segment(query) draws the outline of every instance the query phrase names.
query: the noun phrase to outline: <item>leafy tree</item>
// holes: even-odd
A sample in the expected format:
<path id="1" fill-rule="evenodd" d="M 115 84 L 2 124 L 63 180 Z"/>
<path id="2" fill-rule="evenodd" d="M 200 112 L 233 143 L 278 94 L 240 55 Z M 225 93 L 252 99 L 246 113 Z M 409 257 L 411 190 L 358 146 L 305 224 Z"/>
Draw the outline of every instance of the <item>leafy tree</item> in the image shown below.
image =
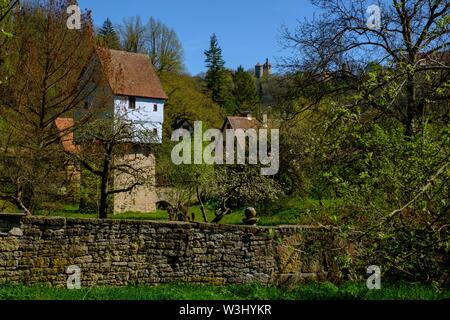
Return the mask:
<path id="1" fill-rule="evenodd" d="M 213 102 L 211 98 L 205 94 L 202 85 L 201 79 L 186 75 L 169 73 L 161 76 L 161 80 L 165 91 L 169 97 L 166 103 L 165 113 L 164 130 L 165 136 L 170 140 L 172 129 L 178 120 L 187 120 L 193 125 L 195 121 L 203 121 L 205 127 L 212 128 L 220 128 L 223 123 L 224 116 L 220 106 Z"/>
<path id="2" fill-rule="evenodd" d="M 205 62 L 208 69 L 206 75 L 205 79 L 206 85 L 212 96 L 213 101 L 223 106 L 225 102 L 226 86 L 225 67 L 224 69 L 225 62 L 222 56 L 222 50 L 219 45 L 217 37 L 214 33 L 210 39 L 210 48 L 204 52 L 206 58 Z"/>
<path id="3" fill-rule="evenodd" d="M 215 186 L 215 181 L 214 166 L 205 164 L 198 165 L 194 164 L 190 165 L 186 164 L 174 165 L 171 159 L 171 151 L 175 143 L 167 142 L 158 149 L 158 164 L 159 168 L 164 170 L 164 186 L 171 186 L 162 190 L 164 197 L 168 202 L 169 220 L 192 221 L 196 221 L 199 217 L 189 216 L 189 210 L 192 204 L 196 201 L 201 205 L 203 222 L 208 222 L 205 208 L 202 201 L 211 197 Z"/>
<path id="4" fill-rule="evenodd" d="M 449 214 L 448 188 L 449 166 L 448 114 L 449 80 L 448 59 L 445 52 L 448 47 L 448 1 L 392 0 L 379 2 L 382 14 L 381 27 L 368 28 L 366 10 L 370 3 L 366 1 L 312 1 L 324 13 L 311 21 L 304 22 L 293 32 L 284 29 L 283 37 L 287 46 L 294 49 L 295 54 L 283 60 L 288 75 L 286 101 L 279 107 L 286 116 L 281 141 L 281 174 L 293 181 L 291 185 L 314 197 L 333 197 L 339 202 L 338 209 L 325 219 L 321 217 L 316 222 L 329 225 L 343 240 L 352 242 L 353 248 L 342 246 L 341 264 L 351 277 L 361 273 L 369 264 L 381 265 L 386 277 L 444 284 L 449 282 L 448 265 L 450 239 L 448 226 Z"/>
<path id="5" fill-rule="evenodd" d="M 282 34 L 286 48 L 292 48 L 296 54 L 284 60 L 282 64 L 291 74 L 302 72 L 306 75 L 298 85 L 304 88 L 321 85 L 321 90 L 315 93 L 315 102 L 328 95 L 345 94 L 348 98 L 346 104 L 350 107 L 365 105 L 378 111 L 379 114 L 388 114 L 395 117 L 401 121 L 408 136 L 420 131 L 420 125 L 424 123 L 424 117 L 436 111 L 429 107 L 432 102 L 436 104 L 449 99 L 448 86 L 449 69 L 445 62 L 448 58 L 446 51 L 449 45 L 448 13 L 450 6 L 449 1 L 397 0 L 388 0 L 379 2 L 381 15 L 381 26 L 368 27 L 366 10 L 371 3 L 365 0 L 350 1 L 332 0 L 314 0 L 313 2 L 323 14 L 300 25 L 293 32 L 285 28 Z M 360 83 L 365 78 L 360 76 L 370 61 L 388 67 L 394 72 L 375 74 L 371 85 L 365 86 L 368 82 Z M 448 113 L 444 112 L 438 116 L 446 117 Z M 424 79 L 428 79 L 426 86 L 422 83 Z M 382 102 L 387 100 L 391 102 L 387 105 Z"/>
<path id="6" fill-rule="evenodd" d="M 108 17 L 103 24 L 103 25 L 99 31 L 98 36 L 98 37 L 100 44 L 108 48 L 113 49 L 119 50 L 121 47 L 119 38 L 110 19 Z"/>
<path id="7" fill-rule="evenodd" d="M 137 16 L 122 20 L 124 22 L 119 26 L 119 30 L 122 47 L 125 51 L 148 54 L 151 61 L 156 71 L 160 76 L 165 73 L 180 73 L 184 70 L 183 59 L 183 48 L 177 35 L 174 30 L 170 28 L 160 21 L 151 17 L 147 24 L 143 25 L 141 17 Z"/>
<path id="8" fill-rule="evenodd" d="M 8 22 L 10 15 L 14 7 L 19 4 L 19 0 L 1 0 L 0 3 L 0 32 L 1 32 L 3 36 L 10 37 L 11 33 L 5 30 L 3 25 L 4 25 L 6 20 Z"/>
<path id="9" fill-rule="evenodd" d="M 123 23 L 118 27 L 122 46 L 123 50 L 136 53 L 146 53 L 146 40 L 145 36 L 146 30 L 145 25 L 142 24 L 142 19 L 138 16 L 123 19 Z"/>
<path id="10" fill-rule="evenodd" d="M 4 63 L 6 58 L 5 55 L 7 51 L 5 47 L 9 39 L 11 39 L 13 35 L 11 31 L 13 27 L 13 22 L 11 18 L 11 13 L 13 9 L 19 2 L 18 0 L 0 0 L 0 49 L 2 49 L 0 52 L 0 67 Z M 0 77 L 0 84 L 2 80 Z M 5 76 L 7 75 L 2 75 Z"/>
<path id="11" fill-rule="evenodd" d="M 257 207 L 262 204 L 266 205 L 274 201 L 283 193 L 280 184 L 272 177 L 260 175 L 260 166 L 250 165 L 232 165 L 230 166 L 217 166 L 215 173 L 215 179 L 214 192 L 213 196 L 216 200 L 217 205 L 215 214 L 216 218 L 211 223 L 219 223 L 225 215 L 232 214 L 234 208 L 248 206 Z"/>
<path id="12" fill-rule="evenodd" d="M 258 93 L 256 87 L 254 80 L 251 74 L 245 71 L 241 65 L 233 75 L 233 87 L 232 92 L 235 104 L 237 109 L 236 112 L 243 111 L 251 111 L 255 112 L 259 101 Z"/>
<path id="13" fill-rule="evenodd" d="M 14 17 L 14 41 L 9 41 L 6 49 L 8 53 L 8 68 L 0 67 L 0 78 L 5 78 L 1 75 L 7 72 L 6 80 L 0 84 L 0 109 L 2 121 L 1 150 L 2 161 L 0 197 L 27 212 L 34 213 L 43 204 L 58 194 L 63 186 L 60 177 L 64 169 L 65 160 L 60 147 L 60 134 L 54 129 L 54 123 L 57 118 L 71 116 L 75 108 L 91 94 L 93 88 L 92 84 L 97 82 L 101 72 L 91 64 L 95 51 L 92 32 L 92 24 L 87 14 L 83 15 L 83 28 L 79 30 L 69 30 L 66 26 L 67 16 L 66 9 L 72 2 L 67 0 L 39 1 L 23 4 L 20 15 Z"/>
<path id="14" fill-rule="evenodd" d="M 75 130 L 79 147 L 77 151 L 68 153 L 72 159 L 99 180 L 98 205 L 98 215 L 100 219 L 106 219 L 109 211 L 109 204 L 111 196 L 121 193 L 131 192 L 138 187 L 150 188 L 154 186 L 153 168 L 148 166 L 145 157 L 151 156 L 151 146 L 155 141 L 155 137 L 145 129 L 120 117 L 95 117 Z"/>
<path id="15" fill-rule="evenodd" d="M 336 196 L 342 200 L 341 212 L 336 214 L 333 222 L 341 236 L 359 244 L 361 249 L 351 258 L 355 263 L 354 267 L 362 269 L 369 263 L 382 265 L 387 276 L 397 280 L 401 278 L 418 281 L 437 281 L 442 284 L 449 281 L 447 269 L 450 240 L 450 232 L 446 226 L 450 218 L 448 192 L 450 167 L 449 156 L 449 132 L 448 127 L 426 124 L 422 134 L 405 139 L 403 128 L 397 121 L 385 122 L 381 124 L 366 123 L 362 116 L 355 113 L 342 113 L 343 109 L 339 108 L 334 115 L 341 114 L 332 128 L 325 126 L 322 132 L 327 132 L 317 142 L 317 154 L 327 155 L 316 158 L 323 167 L 322 176 L 327 179 Z M 333 122 L 333 118 L 326 120 Z"/>
<path id="16" fill-rule="evenodd" d="M 174 30 L 168 27 L 160 21 L 150 17 L 149 23 L 145 27 L 145 36 L 146 34 L 145 47 L 150 59 L 158 74 L 170 72 L 175 73 L 179 73 L 183 71 L 183 49 L 179 39 Z"/>

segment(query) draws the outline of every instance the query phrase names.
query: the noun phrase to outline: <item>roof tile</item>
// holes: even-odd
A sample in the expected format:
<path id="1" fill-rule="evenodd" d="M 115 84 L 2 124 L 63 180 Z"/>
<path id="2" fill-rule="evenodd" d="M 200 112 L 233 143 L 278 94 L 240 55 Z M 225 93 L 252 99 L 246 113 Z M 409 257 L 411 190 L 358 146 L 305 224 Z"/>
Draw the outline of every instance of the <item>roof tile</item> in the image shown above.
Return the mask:
<path id="1" fill-rule="evenodd" d="M 112 89 L 114 94 L 118 95 L 160 99 L 166 100 L 168 97 L 164 91 L 160 81 L 147 55 L 102 48 L 98 48 L 97 52 L 103 67 L 107 76 L 107 79 Z"/>

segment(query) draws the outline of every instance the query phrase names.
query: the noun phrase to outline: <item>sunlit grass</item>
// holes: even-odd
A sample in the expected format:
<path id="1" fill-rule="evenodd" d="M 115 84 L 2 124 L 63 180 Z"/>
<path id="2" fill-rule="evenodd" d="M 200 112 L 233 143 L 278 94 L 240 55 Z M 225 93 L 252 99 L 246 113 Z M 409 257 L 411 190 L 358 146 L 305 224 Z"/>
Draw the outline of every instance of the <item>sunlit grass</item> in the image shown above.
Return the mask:
<path id="1" fill-rule="evenodd" d="M 258 225 L 263 226 L 289 225 L 302 224 L 313 224 L 318 221 L 326 221 L 331 213 L 336 211 L 338 200 L 324 200 L 322 201 L 310 199 L 296 198 L 294 197 L 283 200 L 279 206 L 275 206 L 264 212 L 260 212 L 258 216 L 259 220 Z M 128 220 L 141 220 L 164 221 L 170 220 L 167 211 L 161 210 L 151 213 L 144 213 L 130 212 L 117 214 L 108 216 L 109 219 Z M 79 213 L 77 205 L 65 205 L 63 210 L 58 210 L 40 213 L 40 215 L 49 216 L 56 216 L 76 218 L 97 218 L 97 214 L 87 214 Z M 222 224 L 243 225 L 244 213 L 244 208 L 233 210 L 232 214 L 226 216 L 219 222 Z M 194 214 L 195 222 L 204 222 L 202 211 L 199 205 L 190 206 L 189 214 L 190 218 Z M 213 221 L 215 217 L 214 213 L 215 209 L 211 204 L 206 204 L 207 222 Z"/>
<path id="2" fill-rule="evenodd" d="M 427 300 L 450 299 L 450 291 L 439 292 L 429 286 L 406 284 L 386 285 L 380 290 L 367 290 L 363 283 L 349 283 L 339 286 L 329 283 L 311 283 L 298 286 L 292 289 L 269 287 L 257 284 L 216 286 L 195 284 L 167 284 L 155 286 L 131 286 L 120 288 L 107 287 L 89 288 L 83 288 L 79 290 L 68 290 L 64 288 L 54 288 L 43 286 L 24 286 L 0 285 L 0 300 L 128 300 L 355 300 Z"/>

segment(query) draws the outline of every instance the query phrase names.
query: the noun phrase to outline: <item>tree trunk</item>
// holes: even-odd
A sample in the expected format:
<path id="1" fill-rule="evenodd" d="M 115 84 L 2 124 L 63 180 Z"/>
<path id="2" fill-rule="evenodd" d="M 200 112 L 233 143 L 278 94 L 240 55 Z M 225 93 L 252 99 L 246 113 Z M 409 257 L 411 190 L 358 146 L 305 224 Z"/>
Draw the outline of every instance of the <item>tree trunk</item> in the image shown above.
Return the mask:
<path id="1" fill-rule="evenodd" d="M 20 187 L 21 189 L 18 194 L 17 198 L 18 200 L 16 204 L 17 204 L 18 209 L 22 210 L 29 215 L 33 214 L 35 209 L 34 202 L 34 189 L 31 183 L 27 182 L 26 182 Z"/>
<path id="2" fill-rule="evenodd" d="M 226 207 L 226 201 L 223 201 L 222 204 L 221 208 L 216 212 L 216 218 L 210 223 L 218 223 L 227 215 L 232 213 L 232 210 Z"/>
<path id="3" fill-rule="evenodd" d="M 202 201 L 201 196 L 199 190 L 199 189 L 200 188 L 196 187 L 197 198 L 201 207 L 201 209 L 204 221 L 205 223 L 209 222 L 207 220 L 207 216 L 204 205 Z"/>
<path id="4" fill-rule="evenodd" d="M 107 201 L 108 195 L 108 177 L 107 175 L 103 175 L 101 180 L 100 197 L 100 201 L 98 213 L 100 219 L 107 219 L 108 205 Z"/>
<path id="5" fill-rule="evenodd" d="M 415 118 L 419 115 L 416 114 L 416 99 L 414 79 L 414 74 L 409 74 L 407 80 L 407 102 L 406 119 L 405 123 L 406 129 L 406 135 L 411 138 L 414 134 L 414 130 L 413 126 Z"/>
<path id="6" fill-rule="evenodd" d="M 100 199 L 98 214 L 100 219 L 107 219 L 108 207 L 108 194 L 109 180 L 111 164 L 112 146 L 108 145 L 106 149 L 106 153 L 103 166 L 103 170 L 101 178 Z"/>

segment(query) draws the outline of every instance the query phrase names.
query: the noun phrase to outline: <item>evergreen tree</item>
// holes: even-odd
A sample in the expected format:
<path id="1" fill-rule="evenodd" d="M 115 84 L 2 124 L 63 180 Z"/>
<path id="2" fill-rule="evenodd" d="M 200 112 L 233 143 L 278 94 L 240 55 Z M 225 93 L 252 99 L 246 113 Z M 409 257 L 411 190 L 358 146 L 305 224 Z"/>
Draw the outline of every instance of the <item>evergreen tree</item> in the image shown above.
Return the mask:
<path id="1" fill-rule="evenodd" d="M 111 49 L 121 49 L 119 38 L 116 32 L 110 19 L 108 17 L 103 24 L 102 28 L 100 30 L 98 35 L 98 39 L 101 45 Z"/>
<path id="2" fill-rule="evenodd" d="M 218 43 L 217 36 L 213 34 L 210 40 L 210 48 L 204 52 L 206 59 L 206 65 L 208 69 L 205 80 L 206 80 L 206 85 L 210 92 L 211 92 L 213 101 L 223 106 L 225 102 L 226 88 L 226 76 L 224 67 L 225 63 L 222 56 L 222 50 Z"/>
<path id="3" fill-rule="evenodd" d="M 232 92 L 234 101 L 236 108 L 236 112 L 241 111 L 250 111 L 255 112 L 259 99 L 257 89 L 252 75 L 245 71 L 241 65 L 233 75 L 233 88 Z"/>

